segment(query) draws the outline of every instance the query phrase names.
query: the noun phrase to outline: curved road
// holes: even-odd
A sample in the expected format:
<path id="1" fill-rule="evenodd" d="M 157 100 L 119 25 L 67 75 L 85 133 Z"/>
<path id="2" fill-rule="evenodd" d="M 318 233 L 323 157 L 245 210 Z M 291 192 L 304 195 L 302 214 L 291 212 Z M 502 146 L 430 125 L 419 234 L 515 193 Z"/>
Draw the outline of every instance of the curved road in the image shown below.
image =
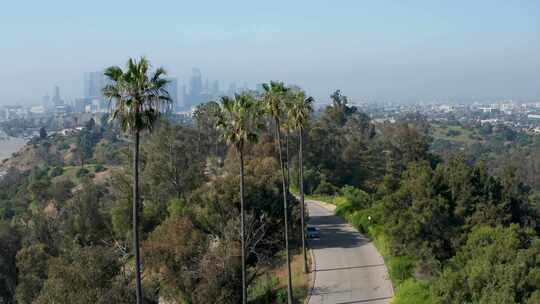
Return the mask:
<path id="1" fill-rule="evenodd" d="M 336 304 L 349 304 L 358 303 L 377 304 L 388 303 L 393 295 L 393 290 L 383 259 L 372 243 L 352 227 L 334 214 L 335 206 L 315 201 L 306 201 L 310 217 L 309 224 L 317 227 L 320 231 L 321 237 L 309 241 L 313 256 L 313 266 L 314 286 L 310 293 L 309 304 L 329 303 Z"/>

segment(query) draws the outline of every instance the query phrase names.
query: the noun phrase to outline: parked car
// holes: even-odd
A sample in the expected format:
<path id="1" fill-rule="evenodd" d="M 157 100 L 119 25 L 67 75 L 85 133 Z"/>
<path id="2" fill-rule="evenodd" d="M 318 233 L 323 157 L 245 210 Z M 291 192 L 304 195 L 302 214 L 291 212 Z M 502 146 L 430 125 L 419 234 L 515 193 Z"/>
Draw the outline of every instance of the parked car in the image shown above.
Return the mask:
<path id="1" fill-rule="evenodd" d="M 311 226 L 308 226 L 306 229 L 306 235 L 308 239 L 315 238 L 320 238 L 320 234 L 319 230 L 315 227 Z"/>

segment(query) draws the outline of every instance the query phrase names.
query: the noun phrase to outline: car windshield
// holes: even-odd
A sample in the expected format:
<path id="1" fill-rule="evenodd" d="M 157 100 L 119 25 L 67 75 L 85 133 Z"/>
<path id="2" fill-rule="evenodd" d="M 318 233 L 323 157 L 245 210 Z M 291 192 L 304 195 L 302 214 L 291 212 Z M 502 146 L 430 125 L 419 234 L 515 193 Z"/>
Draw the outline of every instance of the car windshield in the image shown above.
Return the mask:
<path id="1" fill-rule="evenodd" d="M 316 231 L 316 228 L 314 227 L 308 227 L 307 230 L 310 231 Z"/>

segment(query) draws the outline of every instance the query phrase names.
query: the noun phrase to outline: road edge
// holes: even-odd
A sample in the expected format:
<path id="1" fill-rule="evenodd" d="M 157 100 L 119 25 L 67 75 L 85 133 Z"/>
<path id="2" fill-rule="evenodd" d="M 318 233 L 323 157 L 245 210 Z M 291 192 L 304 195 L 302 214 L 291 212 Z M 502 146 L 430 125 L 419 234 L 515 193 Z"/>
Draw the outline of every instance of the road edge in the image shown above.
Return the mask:
<path id="1" fill-rule="evenodd" d="M 313 253 L 313 251 L 310 246 L 309 250 L 311 258 L 310 281 L 310 286 L 308 292 L 308 294 L 304 302 L 306 304 L 308 304 L 311 298 L 314 288 L 314 286 L 316 278 L 316 262 L 315 257 Z M 308 242 L 307 241 L 309 247 L 309 240 Z"/>

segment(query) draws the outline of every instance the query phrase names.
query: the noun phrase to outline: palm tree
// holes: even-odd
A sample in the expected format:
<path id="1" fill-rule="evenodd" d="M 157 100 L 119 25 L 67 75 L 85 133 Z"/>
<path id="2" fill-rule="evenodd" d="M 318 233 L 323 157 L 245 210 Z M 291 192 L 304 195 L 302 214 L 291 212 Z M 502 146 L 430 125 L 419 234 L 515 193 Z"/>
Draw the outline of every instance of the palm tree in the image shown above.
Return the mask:
<path id="1" fill-rule="evenodd" d="M 234 99 L 225 96 L 221 98 L 221 108 L 217 122 L 217 126 L 222 132 L 223 137 L 227 144 L 234 147 L 239 155 L 240 163 L 240 207 L 241 239 L 242 287 L 242 293 L 243 303 L 247 304 L 246 267 L 246 248 L 245 244 L 244 203 L 244 149 L 247 143 L 257 141 L 256 129 L 258 129 L 258 120 L 259 114 L 258 105 L 250 95 L 246 94 L 240 95 L 235 95 Z"/>
<path id="2" fill-rule="evenodd" d="M 109 99 L 110 107 L 112 113 L 111 120 L 118 120 L 123 131 L 132 135 L 134 139 L 133 160 L 133 242 L 136 271 L 136 295 L 138 304 L 142 304 L 141 269 L 139 239 L 139 167 L 140 133 L 145 130 L 151 130 L 159 116 L 167 107 L 171 101 L 168 93 L 165 88 L 168 81 L 162 77 L 166 75 L 165 70 L 161 67 L 157 69 L 150 75 L 150 62 L 143 56 L 139 61 L 129 58 L 125 71 L 117 66 L 112 66 L 106 69 L 104 74 L 112 82 L 103 89 L 104 96 Z"/>
<path id="3" fill-rule="evenodd" d="M 285 136 L 284 140 L 285 154 L 285 159 L 286 179 L 287 191 L 290 191 L 290 170 L 289 139 L 292 128 L 288 115 L 281 123 L 282 124 L 281 129 Z M 284 103 L 284 108 L 285 112 L 288 112 L 289 102 Z"/>
<path id="4" fill-rule="evenodd" d="M 287 190 L 285 178 L 285 173 L 281 141 L 280 128 L 280 121 L 284 113 L 283 108 L 287 90 L 282 82 L 271 81 L 269 84 L 263 84 L 264 93 L 263 98 L 265 104 L 266 110 L 270 117 L 274 119 L 278 151 L 279 151 L 279 159 L 281 168 L 284 211 L 284 228 L 287 264 L 288 276 L 287 292 L 288 298 L 288 303 L 292 304 L 293 299 L 292 294 L 292 284 L 290 260 L 289 242 L 288 233 L 288 213 Z"/>
<path id="5" fill-rule="evenodd" d="M 292 127 L 298 131 L 299 135 L 299 149 L 298 153 L 299 167 L 299 185 L 300 195 L 301 217 L 302 241 L 303 260 L 304 258 L 303 268 L 304 272 L 307 272 L 307 260 L 305 236 L 305 215 L 304 190 L 303 167 L 303 133 L 305 126 L 306 126 L 313 111 L 313 97 L 306 97 L 304 91 L 297 91 L 288 108 L 288 114 Z"/>

